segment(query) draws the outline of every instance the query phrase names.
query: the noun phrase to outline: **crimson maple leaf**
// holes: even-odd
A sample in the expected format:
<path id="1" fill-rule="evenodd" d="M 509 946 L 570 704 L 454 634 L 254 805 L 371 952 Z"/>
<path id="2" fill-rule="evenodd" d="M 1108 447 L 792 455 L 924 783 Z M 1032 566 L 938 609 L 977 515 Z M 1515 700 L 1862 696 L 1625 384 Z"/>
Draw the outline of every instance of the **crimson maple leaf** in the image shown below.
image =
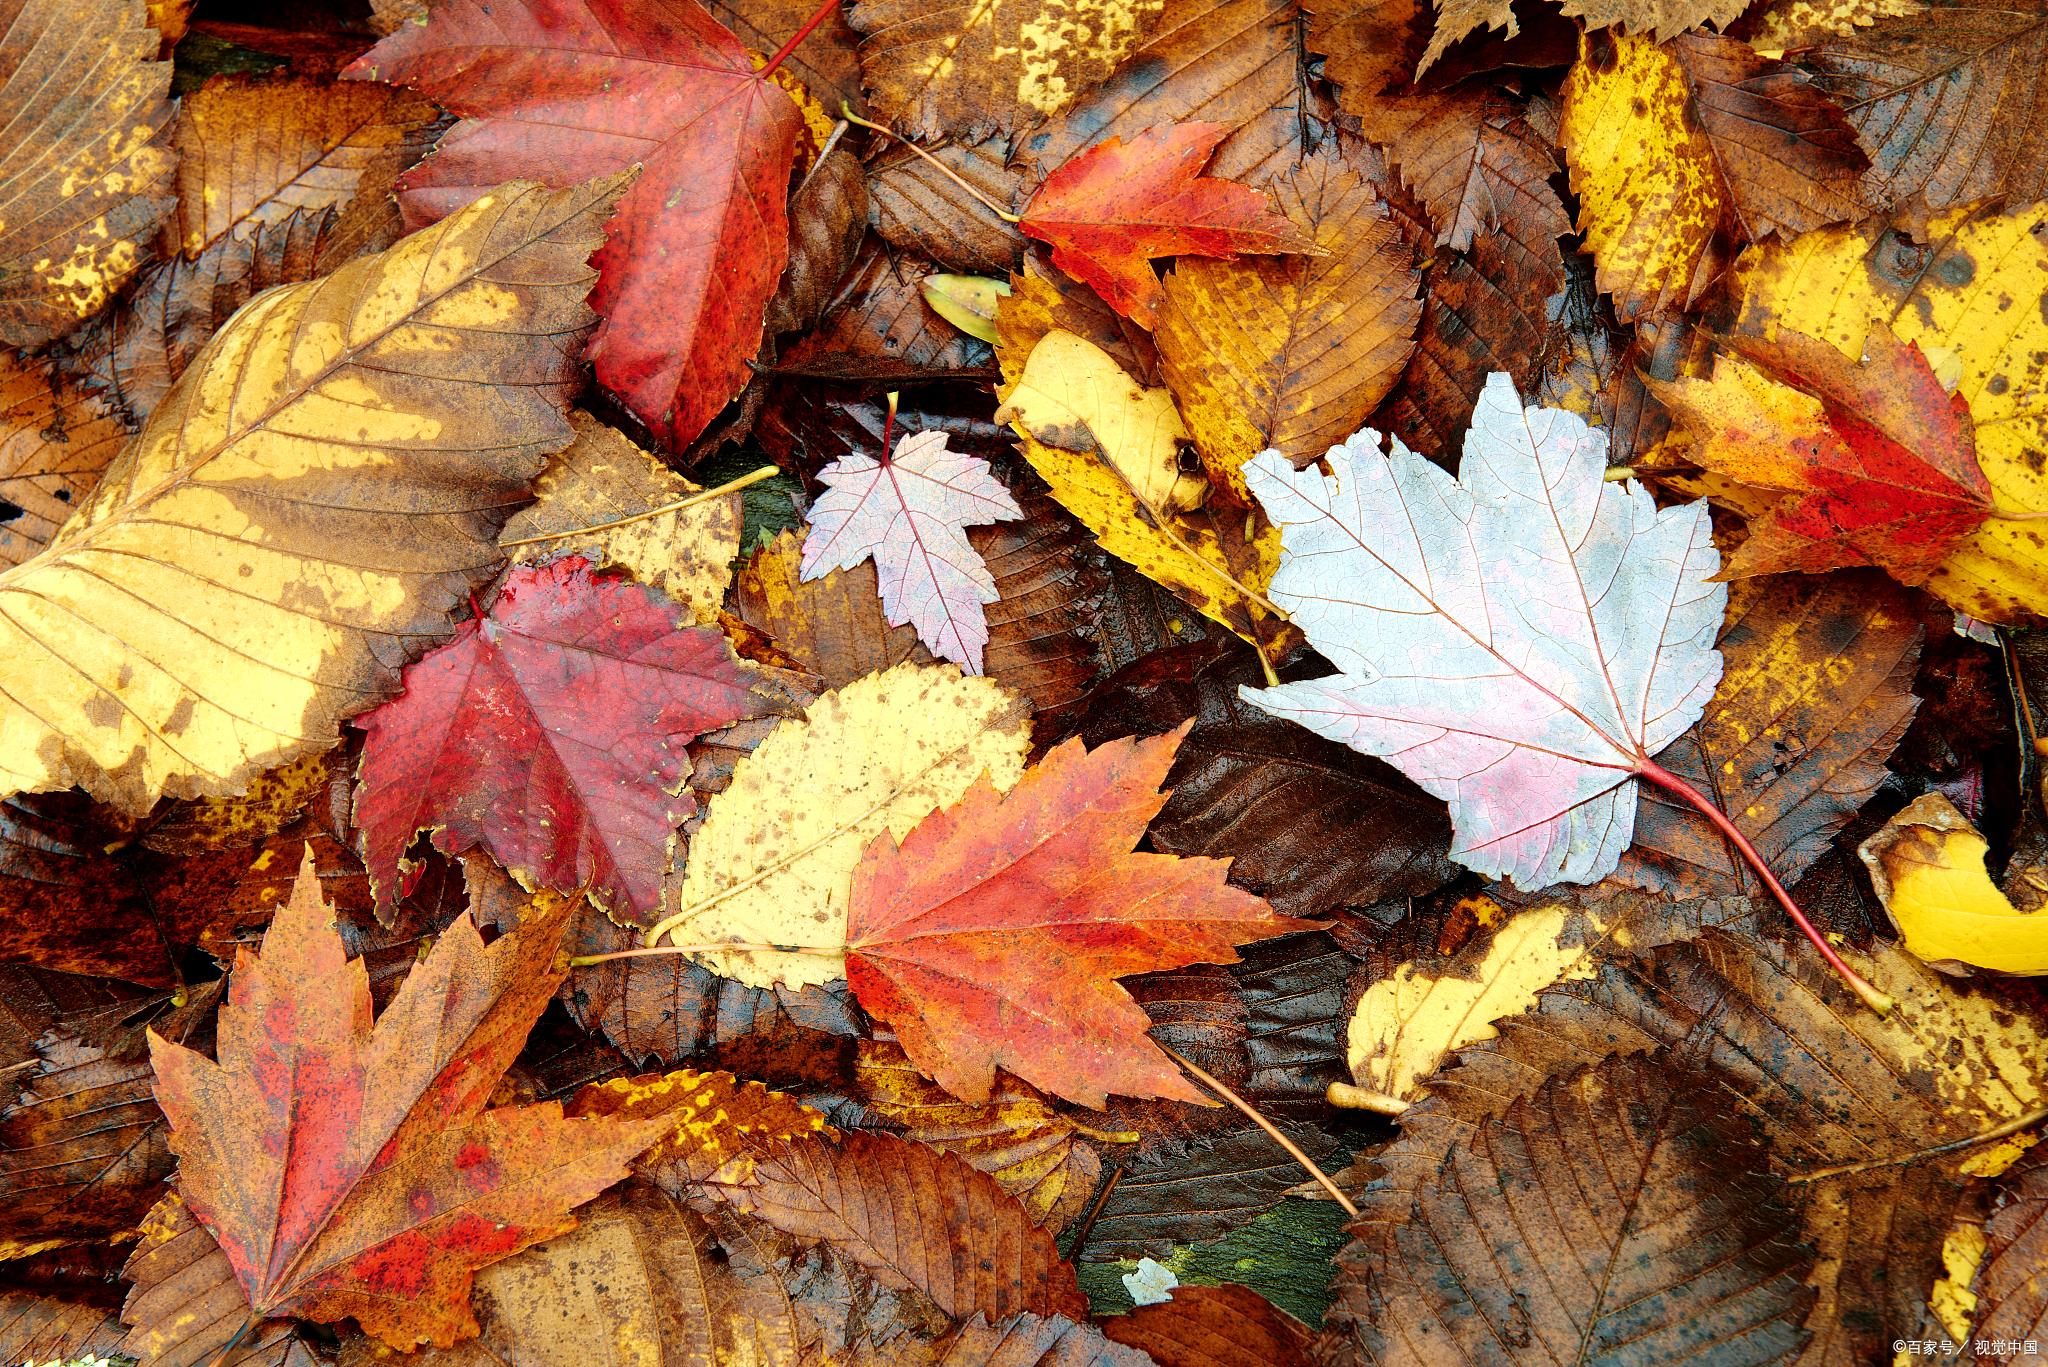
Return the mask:
<path id="1" fill-rule="evenodd" d="M 1226 884 L 1227 860 L 1131 852 L 1168 797 L 1159 791 L 1188 727 L 1162 736 L 1115 740 L 1089 753 L 1076 738 L 1054 749 L 1005 795 L 982 779 L 960 802 L 923 820 L 899 846 L 885 834 L 870 844 L 854 876 L 849 915 L 846 977 L 862 1008 L 890 1024 L 915 1065 L 964 1101 L 986 1101 L 999 1065 L 1046 1091 L 1098 1108 L 1108 1093 L 1205 1100 L 1146 1038 L 1150 1018 L 1115 978 L 1200 962 L 1235 963 L 1237 945 L 1318 926 L 1275 914 L 1264 899 Z"/>
<path id="2" fill-rule="evenodd" d="M 437 0 L 425 25 L 404 24 L 343 73 L 416 88 L 465 118 L 401 181 L 400 201 L 409 228 L 435 221 L 500 182 L 525 177 L 560 188 L 639 165 L 642 173 L 621 200 L 594 263 L 601 273 L 590 302 L 603 319 L 587 350 L 598 381 L 676 446 L 692 440 L 744 384 L 762 332 L 763 314 L 787 259 L 786 195 L 802 116 L 788 96 L 762 77 L 741 43 L 693 0 Z"/>
<path id="3" fill-rule="evenodd" d="M 1149 330 L 1165 296 L 1150 260 L 1179 255 L 1222 257 L 1243 254 L 1320 254 L 1312 239 L 1251 188 L 1199 173 L 1231 127 L 1217 123 L 1187 122 L 1149 129 L 1126 144 L 1114 136 L 1067 161 L 1046 178 L 1021 217 L 1022 231 L 1052 245 L 1054 265 L 1095 289 L 1118 312 Z"/>
<path id="4" fill-rule="evenodd" d="M 452 640 L 405 669 L 404 694 L 354 721 L 366 734 L 355 801 L 360 847 L 383 910 L 396 903 L 417 871 L 402 862 L 416 832 L 431 828 L 435 845 L 450 855 L 480 845 L 532 884 L 569 892 L 586 886 L 600 904 L 646 916 L 658 908 L 669 840 L 695 802 L 685 786 L 688 742 L 753 713 L 752 678 L 716 629 L 678 626 L 687 614 L 655 590 L 591 573 L 587 560 L 572 556 L 540 566 L 515 566 L 485 618 L 462 624 Z"/>
<path id="5" fill-rule="evenodd" d="M 1723 578 L 1879 565 L 1907 584 L 1919 584 L 1995 512 L 1992 491 L 1975 454 L 1974 426 L 1967 400 L 1944 389 L 1921 351 L 1880 325 L 1871 327 L 1859 362 L 1825 341 L 1782 329 L 1774 339 L 1730 338 L 1730 349 L 1769 380 L 1724 356 L 1710 379 L 1690 379 L 1654 385 L 1694 438 L 1690 454 L 1704 466 L 1753 488 L 1786 494 L 1748 525 L 1749 537 L 1731 556 Z"/>
<path id="6" fill-rule="evenodd" d="M 564 1118 L 559 1103 L 485 1110 L 485 1102 L 564 976 L 557 949 L 572 901 L 535 902 L 520 928 L 487 947 L 471 921 L 458 917 L 409 975 L 375 1025 L 363 961 L 347 959 L 308 846 L 293 896 L 267 929 L 260 953 L 241 950 L 218 1021 L 218 1062 L 151 1033 L 157 1098 L 170 1122 L 180 1193 L 226 1254 L 257 1318 L 357 1319 L 365 1331 L 403 1349 L 430 1341 L 444 1346 L 479 1332 L 467 1300 L 474 1271 L 573 1227 L 571 1209 L 625 1176 L 629 1162 L 675 1125 L 671 1115 Z"/>

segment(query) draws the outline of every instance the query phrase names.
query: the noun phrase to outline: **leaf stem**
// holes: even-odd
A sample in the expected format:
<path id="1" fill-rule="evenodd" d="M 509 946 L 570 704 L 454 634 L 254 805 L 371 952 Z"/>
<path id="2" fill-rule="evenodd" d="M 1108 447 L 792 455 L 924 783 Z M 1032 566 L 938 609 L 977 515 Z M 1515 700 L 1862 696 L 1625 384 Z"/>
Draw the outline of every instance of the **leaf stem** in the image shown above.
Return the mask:
<path id="1" fill-rule="evenodd" d="M 1808 1183 L 1885 1167 L 1898 1166 L 1989 1143 L 2020 1133 L 2048 1121 L 2048 1107 L 2042 1107 L 1976 1134 L 1895 1157 L 1867 1160 L 1794 1174 L 1785 1179 L 1792 1184 Z"/>
<path id="2" fill-rule="evenodd" d="M 884 125 L 863 119 L 852 112 L 848 103 L 842 100 L 842 117 L 853 124 L 879 132 L 900 142 L 913 153 L 926 161 L 953 183 L 1003 221 L 1013 225 L 1021 224 L 1022 216 L 1006 211 L 923 148 Z"/>
<path id="3" fill-rule="evenodd" d="M 891 390 L 886 394 L 887 408 L 881 443 L 880 462 L 887 463 L 891 457 L 891 441 L 899 404 L 899 391 Z"/>
<path id="4" fill-rule="evenodd" d="M 757 74 L 760 79 L 766 80 L 794 51 L 807 38 L 839 8 L 840 0 L 823 0 L 819 7 L 796 32 L 766 63 Z"/>
<path id="5" fill-rule="evenodd" d="M 583 967 L 618 960 L 642 957 L 718 953 L 774 953 L 807 954 L 825 957 L 844 956 L 844 948 L 728 941 L 697 944 L 648 946 L 610 952 L 572 957 L 569 961 L 570 967 Z"/>
<path id="6" fill-rule="evenodd" d="M 1398 1116 L 1405 1113 L 1411 1103 L 1389 1094 L 1343 1082 L 1331 1082 L 1326 1089 L 1326 1099 L 1330 1105 L 1341 1109 L 1362 1110 L 1389 1116 Z"/>
<path id="7" fill-rule="evenodd" d="M 1793 900 L 1744 833 L 1719 808 L 1686 781 L 1646 756 L 1639 758 L 1634 772 L 1686 801 L 1712 823 L 1723 836 L 1730 840 L 1777 900 L 1842 981 L 1871 1009 L 1882 1017 L 1896 1005 L 1891 997 L 1875 988 L 1846 964 Z"/>
<path id="8" fill-rule="evenodd" d="M 1200 1082 L 1239 1110 L 1255 1123 L 1317 1181 L 1350 1216 L 1356 1218 L 1359 1214 L 1357 1207 L 1334 1182 L 1312 1159 L 1260 1112 L 1219 1080 L 1170 1047 L 1155 1040 L 1154 1044 Z"/>
<path id="9" fill-rule="evenodd" d="M 714 488 L 699 491 L 657 507 L 597 524 L 499 543 L 502 550 L 598 533 L 699 505 L 741 490 L 781 473 L 780 466 L 771 465 L 762 467 Z"/>

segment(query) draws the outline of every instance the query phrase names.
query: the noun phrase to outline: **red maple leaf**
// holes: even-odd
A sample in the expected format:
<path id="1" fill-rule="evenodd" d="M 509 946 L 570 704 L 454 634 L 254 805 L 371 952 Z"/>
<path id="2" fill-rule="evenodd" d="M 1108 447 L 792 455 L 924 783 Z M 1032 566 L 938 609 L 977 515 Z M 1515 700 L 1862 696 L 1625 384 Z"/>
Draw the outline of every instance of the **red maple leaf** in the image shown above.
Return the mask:
<path id="1" fill-rule="evenodd" d="M 1027 207 L 1020 224 L 1024 232 L 1052 245 L 1054 265 L 1093 288 L 1119 313 L 1150 329 L 1165 295 L 1150 260 L 1179 255 L 1222 257 L 1243 254 L 1315 254 L 1319 249 L 1301 229 L 1269 206 L 1261 191 L 1199 173 L 1230 128 L 1220 123 L 1188 122 L 1149 129 L 1126 144 L 1113 137 L 1070 159 L 1047 177 Z"/>
<path id="2" fill-rule="evenodd" d="M 170 1122 L 180 1194 L 217 1241 L 248 1295 L 252 1317 L 357 1318 L 364 1330 L 400 1348 L 449 1343 L 479 1332 L 467 1300 L 474 1271 L 573 1227 L 571 1209 L 625 1176 L 629 1161 L 675 1125 L 665 1111 L 636 1117 L 564 1118 L 559 1103 L 485 1110 L 485 1102 L 564 976 L 557 949 L 572 902 L 530 907 L 526 924 L 487 947 L 467 917 L 455 920 L 373 1023 L 368 976 L 361 960 L 348 960 L 308 849 L 292 898 L 271 923 L 259 953 L 241 950 L 218 1020 L 218 1061 L 150 1034 L 157 1098 Z"/>
<path id="3" fill-rule="evenodd" d="M 587 350 L 598 381 L 675 446 L 691 441 L 744 384 L 762 332 L 763 314 L 787 259 L 786 197 L 801 117 L 792 100 L 758 73 L 743 45 L 693 0 L 437 0 L 425 25 L 405 24 L 353 64 L 343 75 L 410 86 L 465 117 L 400 184 L 408 228 L 435 221 L 498 183 L 523 177 L 561 188 L 639 165 L 642 173 L 621 200 L 594 263 L 601 274 L 590 301 L 603 318 Z"/>
<path id="4" fill-rule="evenodd" d="M 923 820 L 898 847 L 886 834 L 869 846 L 854 877 L 849 915 L 847 979 L 862 1007 L 891 1025 L 914 1064 L 964 1101 L 987 1100 L 997 1066 L 1080 1104 L 1099 1108 L 1108 1093 L 1205 1101 L 1148 1040 L 1149 1018 L 1115 978 L 1199 962 L 1234 963 L 1238 944 L 1317 927 L 1316 923 L 1277 916 L 1264 899 L 1226 884 L 1228 861 L 1131 852 L 1168 795 L 1159 791 L 1187 729 L 1148 739 L 1124 738 L 1087 752 L 1077 738 L 1055 748 L 1006 795 L 982 780 L 958 803 Z"/>
<path id="5" fill-rule="evenodd" d="M 418 831 L 432 828 L 434 845 L 450 855 L 480 845 L 531 884 L 568 892 L 587 887 L 598 903 L 647 916 L 658 907 L 669 839 L 695 802 L 686 787 L 689 741 L 753 713 L 752 679 L 717 629 L 678 626 L 686 613 L 654 590 L 591 573 L 587 560 L 571 556 L 545 565 L 514 567 L 486 617 L 461 624 L 452 640 L 405 669 L 403 695 L 355 720 L 366 733 L 355 803 L 361 850 L 383 910 L 400 898 L 403 855 Z"/>

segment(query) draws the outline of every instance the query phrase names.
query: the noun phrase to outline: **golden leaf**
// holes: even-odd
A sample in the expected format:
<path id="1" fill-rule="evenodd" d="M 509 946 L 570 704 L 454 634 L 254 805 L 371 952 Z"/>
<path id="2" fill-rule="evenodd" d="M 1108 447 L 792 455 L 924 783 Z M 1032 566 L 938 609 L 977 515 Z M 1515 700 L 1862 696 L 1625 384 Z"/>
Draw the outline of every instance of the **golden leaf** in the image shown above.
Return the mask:
<path id="1" fill-rule="evenodd" d="M 1984 863 L 1988 843 L 1943 794 L 1931 792 L 1912 801 L 1858 848 L 1881 900 L 1901 935 L 1906 949 L 1937 968 L 1972 966 L 2023 975 L 2048 974 L 2048 912 L 2022 912 L 1992 881 Z"/>
<path id="2" fill-rule="evenodd" d="M 650 516 L 637 516 L 702 492 L 701 487 L 675 474 L 619 432 L 578 410 L 569 415 L 576 439 L 553 458 L 535 485 L 535 502 L 507 523 L 500 543 L 517 561 L 540 561 L 571 551 L 588 557 L 598 568 L 618 568 L 689 609 L 699 624 L 715 622 L 730 582 L 741 531 L 741 495 L 736 492 Z"/>
<path id="3" fill-rule="evenodd" d="M 2048 475 L 2041 453 L 2048 448 L 2048 321 L 2038 303 L 2048 292 L 2048 203 L 2008 213 L 1966 207 L 1944 214 L 1927 226 L 1925 247 L 1900 233 L 1843 226 L 1819 229 L 1787 242 L 1771 242 L 1743 254 L 1733 284 L 1741 307 L 1738 331 L 1769 337 L 1780 327 L 1826 340 L 1854 359 L 1861 359 L 1869 330 L 1880 321 L 1932 359 L 1955 363 L 1960 376 L 1954 391 L 1968 402 L 1975 425 L 1978 461 L 1993 490 L 1994 514 L 1933 572 L 1924 586 L 1959 610 L 1989 623 L 2037 625 L 2048 618 L 2048 531 L 2034 518 L 2048 510 Z"/>
<path id="4" fill-rule="evenodd" d="M 588 324 L 589 257 L 619 181 L 552 193 L 527 184 L 501 187 L 441 223 L 318 281 L 274 290 L 251 302 L 203 351 L 80 511 L 41 555 L 0 575 L 0 792 L 81 787 L 138 816 L 162 796 L 229 796 L 260 771 L 333 743 L 337 723 L 390 693 L 408 653 L 447 630 L 447 611 L 495 567 L 499 510 L 523 496 L 547 456 L 570 439 L 561 406 L 578 379 L 578 344 Z"/>
<path id="5" fill-rule="evenodd" d="M 757 987 L 819 985 L 845 976 L 843 951 L 852 874 L 868 844 L 885 830 L 899 841 L 933 810 L 956 803 L 981 775 L 1005 792 L 1020 778 L 1029 742 L 1029 707 L 1015 695 L 986 678 L 964 677 L 955 666 L 901 664 L 820 696 L 800 718 L 784 721 L 735 767 L 730 786 L 710 802 L 704 823 L 690 841 L 687 866 L 663 899 L 674 911 L 648 933 L 649 945 L 669 935 L 675 942 L 805 946 L 826 952 L 735 951 L 694 954 L 717 973 Z"/>

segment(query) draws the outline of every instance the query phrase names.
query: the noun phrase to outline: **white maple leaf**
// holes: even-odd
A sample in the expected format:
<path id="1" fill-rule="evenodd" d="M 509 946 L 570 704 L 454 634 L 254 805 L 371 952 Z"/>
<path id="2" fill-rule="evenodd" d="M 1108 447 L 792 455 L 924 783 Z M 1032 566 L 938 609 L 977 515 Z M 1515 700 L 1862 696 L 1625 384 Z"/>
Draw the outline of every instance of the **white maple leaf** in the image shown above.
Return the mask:
<path id="1" fill-rule="evenodd" d="M 806 582 L 873 558 L 885 617 L 894 625 L 910 624 L 930 651 L 980 674 L 988 632 L 984 605 L 998 598 L 992 574 L 963 533 L 967 526 L 1022 519 L 1022 511 L 983 459 L 948 449 L 944 432 L 926 430 L 903 437 L 886 465 L 865 454 L 849 454 L 819 472 L 825 490 L 812 506 L 799 576 Z"/>
<path id="2" fill-rule="evenodd" d="M 1283 533 L 1283 557 L 1269 591 L 1340 674 L 1243 693 L 1256 706 L 1393 764 L 1451 808 L 1456 860 L 1527 888 L 1604 878 L 1630 842 L 1636 805 L 1635 775 L 1700 716 L 1722 673 L 1716 642 L 1727 599 L 1703 501 L 1659 511 L 1644 488 L 1604 481 L 1606 437 L 1567 412 L 1522 406 L 1507 376 L 1493 374 L 1478 401 L 1456 479 L 1395 441 L 1383 456 L 1378 433 L 1365 429 L 1328 453 L 1329 478 L 1268 450 L 1245 465 L 1248 484 Z"/>

